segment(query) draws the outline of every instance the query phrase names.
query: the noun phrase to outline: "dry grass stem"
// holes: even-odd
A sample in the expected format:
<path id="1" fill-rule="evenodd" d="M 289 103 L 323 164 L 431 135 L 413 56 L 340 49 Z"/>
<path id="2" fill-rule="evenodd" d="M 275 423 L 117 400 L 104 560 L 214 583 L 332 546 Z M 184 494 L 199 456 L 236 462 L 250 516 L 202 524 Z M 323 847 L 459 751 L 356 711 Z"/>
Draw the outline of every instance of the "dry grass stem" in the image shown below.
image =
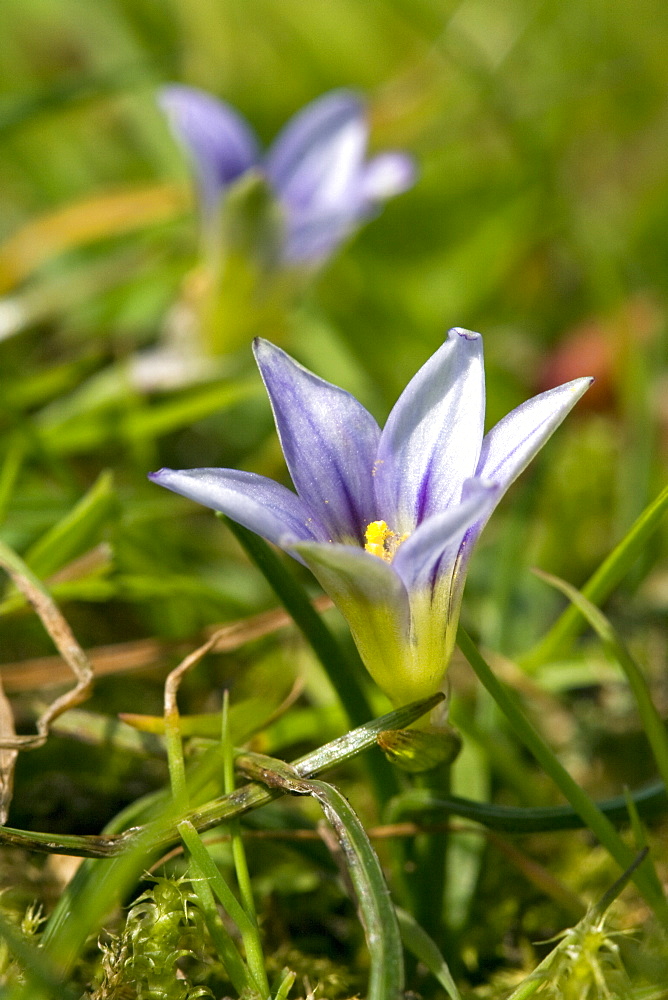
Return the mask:
<path id="1" fill-rule="evenodd" d="M 13 736 L 4 734 L 0 742 L 0 749 L 10 750 L 33 749 L 45 743 L 51 722 L 61 714 L 86 700 L 91 691 L 93 679 L 93 669 L 86 655 L 78 643 L 65 619 L 41 581 L 35 576 L 17 555 L 4 544 L 0 544 L 0 564 L 7 572 L 16 586 L 32 605 L 67 666 L 76 678 L 76 686 L 57 698 L 41 715 L 36 722 L 37 734 L 32 736 Z"/>
<path id="2" fill-rule="evenodd" d="M 184 648 L 184 642 L 171 643 L 149 638 L 91 648 L 86 654 L 96 677 L 115 674 L 161 666 L 169 655 Z M 18 693 L 63 684 L 69 673 L 68 664 L 61 656 L 47 656 L 0 664 L 0 673 L 7 693 Z M 231 652 L 248 642 L 292 625 L 292 620 L 288 613 L 280 608 L 268 611 L 224 625 L 211 626 L 206 633 L 219 636 L 212 652 Z M 321 613 L 331 607 L 330 599 L 324 596 L 313 601 L 315 609 Z"/>

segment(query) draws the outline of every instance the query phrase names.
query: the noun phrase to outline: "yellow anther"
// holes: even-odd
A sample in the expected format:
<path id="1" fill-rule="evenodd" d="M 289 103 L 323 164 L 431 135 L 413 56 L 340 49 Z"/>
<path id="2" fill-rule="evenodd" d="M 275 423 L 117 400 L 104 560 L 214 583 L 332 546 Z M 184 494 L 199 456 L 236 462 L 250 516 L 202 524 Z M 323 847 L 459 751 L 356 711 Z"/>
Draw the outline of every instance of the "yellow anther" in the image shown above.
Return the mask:
<path id="1" fill-rule="evenodd" d="M 381 558 L 386 558 L 385 549 L 385 545 L 386 539 L 393 534 L 388 527 L 387 523 L 381 519 L 370 523 L 367 527 L 365 533 L 365 550 Z"/>
<path id="2" fill-rule="evenodd" d="M 400 535 L 390 529 L 385 521 L 380 520 L 369 523 L 365 532 L 365 550 L 374 555 L 390 563 L 400 544 L 408 537 L 408 532 Z"/>

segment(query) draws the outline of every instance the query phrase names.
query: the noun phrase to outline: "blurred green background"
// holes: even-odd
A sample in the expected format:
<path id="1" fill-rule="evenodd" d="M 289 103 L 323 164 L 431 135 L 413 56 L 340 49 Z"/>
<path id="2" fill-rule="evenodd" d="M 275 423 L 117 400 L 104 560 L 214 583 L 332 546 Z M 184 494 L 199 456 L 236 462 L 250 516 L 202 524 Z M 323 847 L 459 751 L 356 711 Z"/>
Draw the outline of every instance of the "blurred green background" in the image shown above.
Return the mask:
<path id="1" fill-rule="evenodd" d="M 2 0 L 0 68 L 0 534 L 50 586 L 84 648 L 157 639 L 138 672 L 126 670 L 143 646 L 116 647 L 89 707 L 109 715 L 130 711 L 161 714 L 163 676 L 207 626 L 273 608 L 277 601 L 214 515 L 147 483 L 146 471 L 165 466 L 229 465 L 287 479 L 267 404 L 246 343 L 225 358 L 218 378 L 173 388 L 141 389 L 130 375 L 137 354 L 159 343 L 187 300 L 200 261 L 200 240 L 188 164 L 156 106 L 156 89 L 171 80 L 200 86 L 238 107 L 268 144 L 298 108 L 331 88 L 356 87 L 369 97 L 373 150 L 405 148 L 418 159 L 419 181 L 346 243 L 314 279 L 281 329 L 260 328 L 320 374 L 354 392 L 382 421 L 405 383 L 456 324 L 484 333 L 490 425 L 528 396 L 576 376 L 594 374 L 598 381 L 498 509 L 473 559 L 462 617 L 487 649 L 518 658 L 546 631 L 565 601 L 529 572 L 537 564 L 581 586 L 667 480 L 666 300 L 668 288 L 668 5 L 662 0 L 615 3 L 581 0 Z M 573 773 L 598 797 L 653 776 L 626 685 L 589 638 L 538 677 L 544 690 L 532 710 Z M 100 749 L 74 754 L 69 739 L 19 757 L 12 825 L 94 833 L 119 807 L 165 778 L 163 762 Z M 183 687 L 184 711 L 218 710 L 222 686 L 231 686 L 233 704 L 251 695 L 275 709 L 296 673 L 306 680 L 301 706 L 332 706 L 333 692 L 291 632 L 209 658 Z M 528 772 L 499 718 L 471 680 L 462 684 L 459 726 L 474 733 L 455 771 L 454 791 L 526 804 L 555 800 L 554 790 L 537 775 L 529 792 L 520 788 Z M 606 608 L 646 669 L 660 708 L 665 708 L 668 590 L 665 531 L 620 586 Z M 31 730 L 38 707 L 67 676 L 50 659 L 52 644 L 20 596 L 7 583 L 0 602 L 0 659 L 19 728 Z M 469 946 L 498 962 L 507 921 L 525 920 L 526 940 L 546 939 L 565 923 L 563 912 L 511 899 L 504 857 L 492 854 L 481 888 L 504 909 L 497 925 L 473 916 Z M 560 840 L 562 875 L 575 892 L 611 884 L 611 868 L 592 862 L 587 841 Z M 340 733 L 342 718 L 292 715 L 278 749 Z M 484 847 L 464 867 L 461 913 L 470 902 Z M 266 891 L 282 892 L 280 858 L 265 852 Z M 548 866 L 555 860 L 552 840 L 535 848 Z M 10 885 L 22 868 L 9 857 L 3 882 Z M 291 862 L 286 893 L 301 891 Z"/>

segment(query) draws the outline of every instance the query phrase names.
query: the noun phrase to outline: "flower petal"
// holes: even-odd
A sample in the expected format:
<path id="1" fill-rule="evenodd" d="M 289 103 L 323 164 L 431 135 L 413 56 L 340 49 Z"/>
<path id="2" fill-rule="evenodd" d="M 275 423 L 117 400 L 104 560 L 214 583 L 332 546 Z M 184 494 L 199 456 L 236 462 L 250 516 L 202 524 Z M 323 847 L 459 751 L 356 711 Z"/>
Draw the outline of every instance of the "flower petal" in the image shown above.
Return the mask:
<path id="1" fill-rule="evenodd" d="M 328 578 L 327 592 L 335 599 L 355 593 L 355 599 L 365 603 L 382 603 L 395 606 L 398 616 L 396 627 L 400 629 L 408 623 L 408 596 L 405 586 L 390 564 L 358 547 L 349 545 L 300 541 L 289 546 L 295 550 L 313 570 L 316 576 Z"/>
<path id="2" fill-rule="evenodd" d="M 215 468 L 203 468 L 188 470 L 162 469 L 148 476 L 152 481 L 190 499 L 223 513 L 244 526 L 280 546 L 299 540 L 324 540 L 327 533 L 304 502 L 289 489 L 269 479 L 250 472 Z"/>
<path id="3" fill-rule="evenodd" d="M 287 222 L 287 232 L 285 254 L 287 260 L 295 262 L 310 261 L 317 262 L 327 257 L 356 229 L 358 224 L 376 214 L 379 203 L 409 188 L 413 184 L 415 176 L 415 165 L 412 157 L 401 153 L 388 153 L 380 155 L 362 167 L 360 177 L 349 175 L 349 192 L 347 196 L 333 199 L 335 203 L 333 209 L 327 198 L 313 199 L 312 203 L 290 213 Z"/>
<path id="4" fill-rule="evenodd" d="M 294 214 L 286 219 L 286 234 L 284 250 L 284 259 L 290 263 L 298 263 L 308 262 L 316 264 L 327 258 L 353 231 L 359 218 L 358 213 L 345 210 L 338 212 L 325 211 L 307 215 L 303 213 Z"/>
<path id="5" fill-rule="evenodd" d="M 479 334 L 456 328 L 449 332 L 448 339 L 411 380 L 394 407 L 382 432 L 375 475 L 376 493 L 380 515 L 396 532 L 411 531 L 426 518 L 459 501 L 464 480 L 473 475 L 478 461 L 484 426 L 484 375 L 481 338 Z"/>
<path id="6" fill-rule="evenodd" d="M 254 346 L 256 359 L 269 395 L 286 462 L 296 490 L 311 510 L 317 511 L 320 523 L 324 525 L 332 541 L 352 541 L 362 544 L 366 525 L 376 518 L 372 472 L 380 431 L 373 417 L 352 395 L 316 376 L 269 342 L 258 338 Z"/>
<path id="7" fill-rule="evenodd" d="M 211 95 L 196 88 L 174 84 L 161 89 L 158 102 L 168 116 L 176 136 L 186 148 L 194 162 L 204 204 L 208 207 L 213 206 L 224 188 L 258 162 L 259 154 L 257 140 L 248 125 L 230 106 Z"/>
<path id="8" fill-rule="evenodd" d="M 326 211 L 340 210 L 355 213 L 361 197 L 360 176 L 367 140 L 367 129 L 364 106 L 354 93 L 342 90 L 332 92 L 314 101 L 295 116 L 278 137 L 266 159 L 267 174 L 291 213 L 302 211 L 309 215 Z"/>
<path id="9" fill-rule="evenodd" d="M 294 546 L 295 551 L 311 570 L 347 620 L 362 659 L 379 686 L 392 697 L 402 701 L 405 687 L 399 680 L 406 670 L 410 627 L 410 615 L 408 595 L 402 582 L 391 566 L 379 558 L 353 546 L 300 543 Z"/>
<path id="10" fill-rule="evenodd" d="M 593 378 L 579 378 L 536 396 L 522 404 L 508 414 L 488 432 L 483 441 L 475 476 L 501 483 L 503 494 L 520 474 L 592 383 Z"/>
<path id="11" fill-rule="evenodd" d="M 403 581 L 409 592 L 427 586 L 434 587 L 439 575 L 453 571 L 461 544 L 468 530 L 481 519 L 488 517 L 498 502 L 501 490 L 499 484 L 470 479 L 464 485 L 465 500 L 459 504 L 439 514 L 433 515 L 424 521 L 408 539 L 400 545 L 394 557 L 392 565 Z"/>
<path id="12" fill-rule="evenodd" d="M 382 201 L 408 190 L 415 182 L 416 168 L 414 159 L 409 155 L 398 152 L 389 152 L 378 155 L 369 161 L 364 168 L 362 183 L 362 188 L 364 199 L 371 203 Z"/>

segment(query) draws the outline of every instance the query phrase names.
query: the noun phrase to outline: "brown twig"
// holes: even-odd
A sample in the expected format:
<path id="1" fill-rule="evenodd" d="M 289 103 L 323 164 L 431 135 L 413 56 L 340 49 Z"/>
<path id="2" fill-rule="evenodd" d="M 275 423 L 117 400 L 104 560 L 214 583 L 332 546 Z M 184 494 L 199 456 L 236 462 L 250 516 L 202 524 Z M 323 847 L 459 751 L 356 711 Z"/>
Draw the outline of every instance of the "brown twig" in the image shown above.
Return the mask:
<path id="1" fill-rule="evenodd" d="M 12 797 L 14 771 L 18 750 L 8 748 L 2 745 L 4 740 L 12 740 L 16 738 L 13 714 L 10 704 L 5 694 L 0 679 L 0 825 L 4 825 L 7 819 Z"/>
<path id="2" fill-rule="evenodd" d="M 150 668 L 161 664 L 167 656 L 184 648 L 185 642 L 167 642 L 151 638 L 95 647 L 86 652 L 96 677 L 129 671 Z M 7 692 L 15 693 L 63 683 L 67 670 L 67 664 L 60 655 L 34 658 L 0 665 L 0 672 Z M 224 625 L 216 625 L 206 630 L 206 634 L 218 634 L 218 639 L 213 651 L 219 653 L 233 651 L 247 642 L 263 637 L 292 624 L 292 618 L 282 608 L 268 611 Z M 313 603 L 317 611 L 325 611 L 331 606 L 331 599 L 321 596 Z"/>
<path id="3" fill-rule="evenodd" d="M 203 644 L 184 658 L 179 665 L 170 672 L 165 680 L 164 691 L 164 714 L 166 719 L 170 717 L 178 716 L 177 694 L 182 678 L 202 660 L 204 656 L 215 648 L 221 636 L 225 629 L 223 628 L 216 632 Z"/>
<path id="4" fill-rule="evenodd" d="M 10 750 L 33 749 L 45 744 L 51 722 L 67 710 L 83 702 L 91 692 L 94 671 L 86 655 L 74 636 L 68 624 L 42 582 L 37 578 L 23 561 L 4 543 L 0 542 L 0 564 L 33 607 L 64 661 L 76 678 L 76 685 L 49 705 L 36 722 L 37 734 L 30 736 L 7 736 L 0 740 L 0 748 Z"/>

